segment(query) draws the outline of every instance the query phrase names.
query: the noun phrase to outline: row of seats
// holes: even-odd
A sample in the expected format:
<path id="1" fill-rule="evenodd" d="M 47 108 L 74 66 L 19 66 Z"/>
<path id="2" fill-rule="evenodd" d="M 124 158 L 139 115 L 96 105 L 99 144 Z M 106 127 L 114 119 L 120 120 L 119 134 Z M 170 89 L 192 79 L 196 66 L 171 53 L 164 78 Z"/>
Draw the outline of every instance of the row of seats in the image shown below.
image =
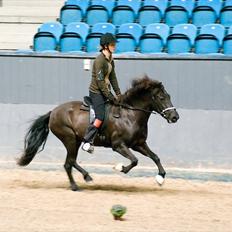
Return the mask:
<path id="1" fill-rule="evenodd" d="M 137 22 L 143 26 L 153 23 L 165 22 L 167 24 L 172 27 L 178 24 L 185 23 L 192 23 L 198 27 L 206 24 L 219 22 L 225 26 L 228 27 L 232 25 L 232 0 L 188 0 L 142 0 L 144 1 L 136 0 L 90 0 L 92 1 L 84 0 L 67 0 L 60 11 L 60 21 L 64 26 L 72 22 L 85 22 L 90 25 L 93 25 L 100 22 L 111 22 L 115 25 L 118 26 L 125 23 Z"/>
<path id="2" fill-rule="evenodd" d="M 34 37 L 34 50 L 39 51 L 56 50 L 58 45 L 61 52 L 97 52 L 99 49 L 99 41 L 102 34 L 108 32 L 116 34 L 117 41 L 116 53 L 134 52 L 138 51 L 142 53 L 154 53 L 167 52 L 171 54 L 189 53 L 194 52 L 198 54 L 212 54 L 222 52 L 227 55 L 232 55 L 232 26 L 227 30 L 221 24 L 209 24 L 202 26 L 199 31 L 196 26 L 192 24 L 178 24 L 172 28 L 165 24 L 160 23 L 150 24 L 144 28 L 140 25 L 136 23 L 130 23 L 122 24 L 117 30 L 114 24 L 106 23 L 99 23 L 93 26 L 91 30 L 89 26 L 85 23 L 70 23 L 64 29 L 63 25 L 57 22 L 52 23 L 46 23 L 41 26 L 38 33 Z"/>

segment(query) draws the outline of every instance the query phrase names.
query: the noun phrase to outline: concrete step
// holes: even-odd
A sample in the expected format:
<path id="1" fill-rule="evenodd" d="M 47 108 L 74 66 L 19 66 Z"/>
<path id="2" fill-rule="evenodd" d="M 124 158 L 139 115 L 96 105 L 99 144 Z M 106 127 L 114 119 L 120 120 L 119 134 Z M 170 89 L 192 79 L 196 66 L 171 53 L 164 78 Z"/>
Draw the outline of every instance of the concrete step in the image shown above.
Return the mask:
<path id="1" fill-rule="evenodd" d="M 0 49 L 28 49 L 33 43 L 33 37 L 36 32 L 41 24 L 0 24 L 0 29 L 1 33 L 0 40 Z"/>
<path id="2" fill-rule="evenodd" d="M 60 6 L 64 5 L 64 0 L 3 0 L 2 2 L 2 6 L 6 7 L 13 6 L 18 6 L 35 7 L 42 7 L 40 6 L 47 7 L 62 7 Z"/>
<path id="3" fill-rule="evenodd" d="M 54 21 L 59 17 L 60 7 L 33 7 L 0 7 L 0 24 L 1 22 L 18 23 L 42 23 L 50 21 Z"/>

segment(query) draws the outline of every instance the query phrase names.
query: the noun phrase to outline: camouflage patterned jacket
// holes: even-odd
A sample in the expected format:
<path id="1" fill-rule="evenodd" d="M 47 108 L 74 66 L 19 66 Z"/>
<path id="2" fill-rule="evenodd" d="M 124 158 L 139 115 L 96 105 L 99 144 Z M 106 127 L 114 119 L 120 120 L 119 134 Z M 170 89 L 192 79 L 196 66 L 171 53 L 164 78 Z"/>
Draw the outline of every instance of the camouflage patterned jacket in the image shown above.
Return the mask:
<path id="1" fill-rule="evenodd" d="M 117 96 L 121 94 L 120 87 L 119 89 L 117 78 L 115 72 L 115 67 L 113 59 L 111 61 L 106 58 L 103 53 L 102 53 L 98 55 L 94 61 L 92 71 L 92 78 L 89 90 L 94 93 L 101 93 L 108 99 L 112 101 L 114 97 L 112 93 L 111 94 L 111 89 L 110 84 Z"/>

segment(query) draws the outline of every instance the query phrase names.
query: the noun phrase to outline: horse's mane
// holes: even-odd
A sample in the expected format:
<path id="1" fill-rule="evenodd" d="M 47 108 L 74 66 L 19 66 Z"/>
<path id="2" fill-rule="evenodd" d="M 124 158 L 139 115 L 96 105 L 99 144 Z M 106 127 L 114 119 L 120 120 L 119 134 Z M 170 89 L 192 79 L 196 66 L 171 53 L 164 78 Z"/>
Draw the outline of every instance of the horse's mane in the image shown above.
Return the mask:
<path id="1" fill-rule="evenodd" d="M 131 88 L 127 90 L 123 96 L 123 101 L 126 102 L 130 102 L 130 100 L 141 97 L 141 95 L 145 93 L 151 89 L 157 88 L 161 88 L 162 84 L 160 81 L 150 79 L 146 74 L 144 77 L 135 79 L 132 81 Z"/>

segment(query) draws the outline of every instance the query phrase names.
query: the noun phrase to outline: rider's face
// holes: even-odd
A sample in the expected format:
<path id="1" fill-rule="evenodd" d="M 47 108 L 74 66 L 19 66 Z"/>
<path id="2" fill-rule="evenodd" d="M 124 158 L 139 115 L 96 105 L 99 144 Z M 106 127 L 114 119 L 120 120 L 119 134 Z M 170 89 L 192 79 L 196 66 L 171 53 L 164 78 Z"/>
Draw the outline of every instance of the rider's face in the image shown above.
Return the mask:
<path id="1" fill-rule="evenodd" d="M 112 44 L 109 44 L 108 48 L 112 54 L 113 53 L 114 53 L 116 46 L 116 44 L 115 43 L 111 43 Z"/>

